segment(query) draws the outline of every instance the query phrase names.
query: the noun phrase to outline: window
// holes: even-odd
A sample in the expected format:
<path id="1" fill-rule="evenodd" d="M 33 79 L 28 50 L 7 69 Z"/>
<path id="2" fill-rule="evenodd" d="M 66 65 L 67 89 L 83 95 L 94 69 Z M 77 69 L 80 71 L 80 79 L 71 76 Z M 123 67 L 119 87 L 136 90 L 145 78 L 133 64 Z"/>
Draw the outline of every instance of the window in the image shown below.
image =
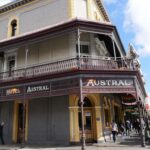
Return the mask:
<path id="1" fill-rule="evenodd" d="M 14 71 L 15 65 L 15 56 L 9 56 L 8 59 L 7 63 L 7 67 L 9 72 L 9 76 L 11 76 L 13 69 Z"/>
<path id="2" fill-rule="evenodd" d="M 11 23 L 11 36 L 15 36 L 17 33 L 17 20 L 13 20 Z"/>
<path id="3" fill-rule="evenodd" d="M 91 101 L 86 97 L 85 96 L 84 101 L 83 107 L 92 107 Z M 80 99 L 78 102 L 78 106 L 80 107 Z"/>
<path id="4" fill-rule="evenodd" d="M 82 18 L 86 19 L 87 17 L 87 0 L 75 0 L 75 13 L 76 17 L 81 18 Z"/>
<path id="5" fill-rule="evenodd" d="M 108 109 L 104 109 L 105 119 L 105 125 L 106 127 L 109 126 L 109 122 L 110 124 L 109 119 L 109 110 Z"/>
<path id="6" fill-rule="evenodd" d="M 86 56 L 90 54 L 90 50 L 89 45 L 88 43 L 81 42 L 80 47 L 80 52 L 83 57 L 85 55 Z M 76 52 L 78 55 L 78 45 L 76 45 Z"/>
<path id="7" fill-rule="evenodd" d="M 104 96 L 104 101 L 103 105 L 104 109 L 104 117 L 105 127 L 110 127 L 111 121 L 111 116 L 110 109 L 110 105 L 109 100 L 105 97 Z"/>
<path id="8" fill-rule="evenodd" d="M 17 65 L 17 49 L 11 49 L 13 50 L 9 50 L 5 52 L 4 57 L 5 58 L 4 61 L 4 72 L 7 72 L 8 74 L 8 76 L 12 76 L 13 71 L 16 69 Z"/>

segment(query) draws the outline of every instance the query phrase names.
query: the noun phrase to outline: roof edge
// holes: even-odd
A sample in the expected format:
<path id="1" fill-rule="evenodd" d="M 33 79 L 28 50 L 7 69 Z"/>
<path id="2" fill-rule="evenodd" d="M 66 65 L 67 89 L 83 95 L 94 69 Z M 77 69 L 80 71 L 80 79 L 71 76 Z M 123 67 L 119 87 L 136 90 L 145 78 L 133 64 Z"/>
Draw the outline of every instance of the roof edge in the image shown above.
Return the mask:
<path id="1" fill-rule="evenodd" d="M 4 13 L 5 12 L 9 11 L 18 7 L 26 4 L 30 2 L 34 1 L 36 0 L 18 0 L 16 1 L 17 0 L 13 1 L 4 5 L 0 7 L 0 14 Z"/>

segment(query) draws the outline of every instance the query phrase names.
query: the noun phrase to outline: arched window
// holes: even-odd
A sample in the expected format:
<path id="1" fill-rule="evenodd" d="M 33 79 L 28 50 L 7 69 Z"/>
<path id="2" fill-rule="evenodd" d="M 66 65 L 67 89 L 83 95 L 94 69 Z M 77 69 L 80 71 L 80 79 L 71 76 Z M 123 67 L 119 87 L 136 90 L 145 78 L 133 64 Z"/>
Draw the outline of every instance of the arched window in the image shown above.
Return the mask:
<path id="1" fill-rule="evenodd" d="M 83 107 L 92 107 L 91 101 L 86 97 L 84 99 Z M 80 106 L 80 99 L 78 102 L 78 106 Z"/>
<path id="2" fill-rule="evenodd" d="M 17 20 L 15 19 L 11 21 L 11 36 L 15 36 L 17 33 Z"/>

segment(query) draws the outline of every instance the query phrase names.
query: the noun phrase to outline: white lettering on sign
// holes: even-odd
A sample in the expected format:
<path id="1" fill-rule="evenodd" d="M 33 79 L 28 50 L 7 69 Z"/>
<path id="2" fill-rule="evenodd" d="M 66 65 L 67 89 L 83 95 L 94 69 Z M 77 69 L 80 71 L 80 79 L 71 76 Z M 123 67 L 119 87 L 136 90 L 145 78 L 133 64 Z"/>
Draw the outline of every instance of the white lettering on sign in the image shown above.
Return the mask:
<path id="1" fill-rule="evenodd" d="M 48 91 L 49 89 L 48 85 L 43 85 L 39 86 L 31 87 L 29 85 L 27 88 L 27 93 L 29 93 L 41 91 Z"/>
<path id="2" fill-rule="evenodd" d="M 133 85 L 133 81 L 131 80 L 92 80 L 92 79 L 88 81 L 86 85 L 87 86 L 94 86 L 92 87 L 97 86 L 129 86 Z"/>

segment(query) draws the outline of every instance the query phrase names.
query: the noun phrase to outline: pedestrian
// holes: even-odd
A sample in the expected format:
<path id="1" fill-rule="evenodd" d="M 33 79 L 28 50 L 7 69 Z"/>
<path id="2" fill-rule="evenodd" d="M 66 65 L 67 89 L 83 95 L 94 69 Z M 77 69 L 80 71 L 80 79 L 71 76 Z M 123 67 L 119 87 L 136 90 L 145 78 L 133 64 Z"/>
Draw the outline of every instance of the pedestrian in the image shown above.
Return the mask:
<path id="1" fill-rule="evenodd" d="M 112 125 L 112 129 L 113 141 L 116 142 L 116 136 L 118 132 L 118 127 L 114 120 L 113 119 Z"/>
<path id="2" fill-rule="evenodd" d="M 1 122 L 0 127 L 0 134 L 1 144 L 5 145 L 4 144 L 3 133 L 4 122 Z"/>
<path id="3" fill-rule="evenodd" d="M 121 123 L 120 131 L 122 136 L 124 136 L 125 132 L 125 128 L 124 123 Z"/>
<path id="4" fill-rule="evenodd" d="M 131 124 L 129 120 L 126 120 L 126 125 L 125 123 L 126 131 L 126 135 L 129 136 L 130 136 L 131 126 Z"/>

